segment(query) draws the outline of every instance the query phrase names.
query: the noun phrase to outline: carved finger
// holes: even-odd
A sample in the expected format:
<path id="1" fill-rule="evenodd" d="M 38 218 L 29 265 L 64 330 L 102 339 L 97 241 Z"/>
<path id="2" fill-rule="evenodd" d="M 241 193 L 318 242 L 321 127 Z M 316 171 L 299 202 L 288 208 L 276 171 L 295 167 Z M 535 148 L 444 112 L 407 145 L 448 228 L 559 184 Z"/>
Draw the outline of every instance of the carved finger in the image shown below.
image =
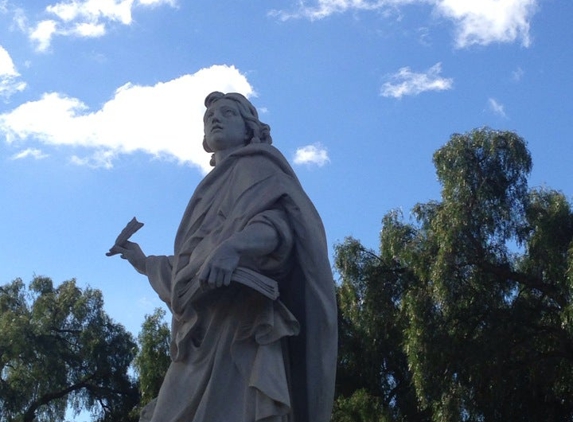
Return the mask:
<path id="1" fill-rule="evenodd" d="M 224 272 L 223 281 L 223 285 L 225 286 L 229 286 L 231 281 L 232 273 L 232 271 L 226 271 Z"/>

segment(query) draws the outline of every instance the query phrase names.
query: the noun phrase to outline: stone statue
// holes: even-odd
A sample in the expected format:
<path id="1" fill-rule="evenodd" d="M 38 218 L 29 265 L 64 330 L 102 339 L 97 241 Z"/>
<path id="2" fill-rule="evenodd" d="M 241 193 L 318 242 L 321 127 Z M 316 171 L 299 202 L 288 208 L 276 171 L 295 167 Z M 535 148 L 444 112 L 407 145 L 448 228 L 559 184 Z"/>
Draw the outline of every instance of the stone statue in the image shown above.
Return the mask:
<path id="1" fill-rule="evenodd" d="M 190 421 L 195 422 L 326 422 L 330 420 L 333 400 L 337 349 L 337 316 L 334 287 L 323 226 L 319 216 L 283 155 L 272 146 L 269 126 L 259 121 L 257 111 L 245 97 L 236 93 L 212 92 L 205 101 L 203 149 L 213 153 L 211 164 L 215 167 L 199 184 L 186 209 L 176 235 L 173 256 L 146 256 L 137 244 L 126 240 L 126 233 L 110 252 L 128 260 L 137 271 L 147 276 L 152 287 L 172 312 L 171 362 L 150 417 L 152 422 Z M 141 224 L 134 219 L 130 224 L 135 231 Z"/>

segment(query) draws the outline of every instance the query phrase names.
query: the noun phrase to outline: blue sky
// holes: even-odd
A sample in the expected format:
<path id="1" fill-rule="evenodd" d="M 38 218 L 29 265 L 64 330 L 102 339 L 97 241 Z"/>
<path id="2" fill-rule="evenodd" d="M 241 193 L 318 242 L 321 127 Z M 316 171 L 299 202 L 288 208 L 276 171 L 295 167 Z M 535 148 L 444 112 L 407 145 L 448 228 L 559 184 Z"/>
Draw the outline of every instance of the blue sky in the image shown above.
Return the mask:
<path id="1" fill-rule="evenodd" d="M 146 224 L 134 237 L 147 254 L 169 254 L 180 217 L 193 190 L 208 169 L 209 155 L 201 150 L 203 99 L 211 90 L 242 92 L 259 108 L 261 119 L 271 126 L 274 143 L 290 161 L 323 218 L 330 247 L 350 235 L 377 249 L 381 217 L 391 209 L 402 209 L 407 219 L 413 204 L 439 198 L 440 192 L 431 159 L 433 152 L 447 142 L 451 134 L 484 126 L 515 131 L 527 140 L 535 164 L 529 184 L 562 190 L 570 199 L 573 191 L 573 105 L 573 2 L 552 0 L 256 0 L 246 1 L 120 0 L 33 1 L 0 0 L 0 284 L 19 277 L 29 282 L 34 274 L 50 276 L 57 284 L 70 278 L 103 291 L 108 313 L 136 335 L 145 315 L 161 304 L 146 281 L 123 260 L 104 256 L 122 227 L 134 216 Z"/>

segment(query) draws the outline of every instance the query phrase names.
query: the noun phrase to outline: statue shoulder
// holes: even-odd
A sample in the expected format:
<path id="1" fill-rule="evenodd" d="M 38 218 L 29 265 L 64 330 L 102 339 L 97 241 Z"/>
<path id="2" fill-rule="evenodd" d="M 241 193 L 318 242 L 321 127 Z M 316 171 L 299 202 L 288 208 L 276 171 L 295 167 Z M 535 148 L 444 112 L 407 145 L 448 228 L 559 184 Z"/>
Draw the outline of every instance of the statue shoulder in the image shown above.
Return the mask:
<path id="1" fill-rule="evenodd" d="M 245 148 L 245 152 L 236 158 L 235 171 L 238 176 L 253 183 L 269 177 L 283 173 L 290 174 L 290 167 L 286 160 L 276 148 L 270 146 L 260 147 L 256 148 Z"/>

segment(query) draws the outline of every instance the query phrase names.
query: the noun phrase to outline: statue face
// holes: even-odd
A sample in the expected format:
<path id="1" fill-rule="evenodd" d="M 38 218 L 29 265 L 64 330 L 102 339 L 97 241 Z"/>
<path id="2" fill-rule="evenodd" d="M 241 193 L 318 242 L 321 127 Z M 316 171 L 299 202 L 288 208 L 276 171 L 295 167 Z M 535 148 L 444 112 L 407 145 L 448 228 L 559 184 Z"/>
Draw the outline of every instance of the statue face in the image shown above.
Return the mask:
<path id="1" fill-rule="evenodd" d="M 227 99 L 220 99 L 207 109 L 204 118 L 204 130 L 206 143 L 214 152 L 245 145 L 248 135 L 247 127 L 234 101 Z"/>

